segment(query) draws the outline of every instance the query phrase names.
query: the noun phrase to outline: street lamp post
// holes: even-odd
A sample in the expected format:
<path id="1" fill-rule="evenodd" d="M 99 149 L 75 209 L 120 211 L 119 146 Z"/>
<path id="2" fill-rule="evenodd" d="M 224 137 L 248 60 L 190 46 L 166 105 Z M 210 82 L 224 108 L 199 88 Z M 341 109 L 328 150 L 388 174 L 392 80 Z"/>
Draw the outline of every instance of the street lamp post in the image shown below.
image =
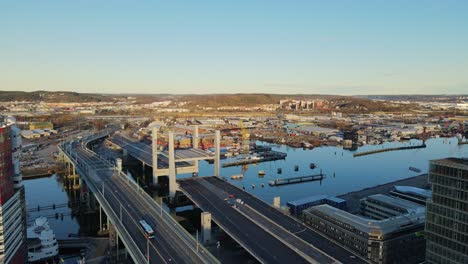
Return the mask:
<path id="1" fill-rule="evenodd" d="M 147 238 L 147 263 L 151 262 L 150 261 L 149 246 L 149 238 Z"/>

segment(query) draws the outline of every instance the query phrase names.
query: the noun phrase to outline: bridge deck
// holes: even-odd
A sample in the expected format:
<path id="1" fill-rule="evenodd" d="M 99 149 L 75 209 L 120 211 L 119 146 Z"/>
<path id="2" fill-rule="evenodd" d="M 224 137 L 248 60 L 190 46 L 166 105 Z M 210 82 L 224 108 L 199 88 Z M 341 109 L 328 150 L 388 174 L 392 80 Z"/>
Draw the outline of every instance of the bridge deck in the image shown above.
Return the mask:
<path id="1" fill-rule="evenodd" d="M 128 236 L 123 235 L 121 239 L 132 238 L 126 243 L 135 243 L 141 254 L 146 256 L 149 248 L 149 257 L 150 263 L 218 263 L 202 246 L 199 251 L 195 253 L 196 242 L 171 216 L 161 210 L 161 207 L 157 204 L 124 175 L 117 172 L 110 163 L 102 159 L 95 153 L 76 143 L 71 143 L 66 146 L 60 147 L 75 165 L 78 172 L 85 180 L 90 188 L 97 196 L 104 209 L 114 223 L 119 222 L 116 226 L 118 232 L 130 235 Z M 155 238 L 148 240 L 138 221 L 144 218 L 153 228 L 155 232 Z"/>
<path id="2" fill-rule="evenodd" d="M 261 262 L 270 263 L 305 263 L 309 262 L 328 263 L 337 263 L 337 261 L 309 245 L 283 228 L 273 223 L 268 219 L 258 214 L 255 209 L 249 207 L 247 202 L 247 206 L 239 205 L 235 208 L 225 200 L 230 193 L 222 186 L 218 184 L 219 180 L 212 177 L 206 178 L 192 178 L 179 181 L 181 190 L 196 204 L 202 209 L 211 213 L 214 221 L 219 225 L 254 256 Z"/>
<path id="3" fill-rule="evenodd" d="M 302 223 L 276 209 L 253 195 L 237 187 L 218 177 L 208 177 L 204 179 L 211 184 L 234 195 L 234 197 L 239 198 L 251 207 L 266 217 L 303 240 L 304 241 L 312 245 L 322 252 L 331 256 L 342 263 L 368 263 L 356 255 L 325 238 Z"/>
<path id="4" fill-rule="evenodd" d="M 116 135 L 110 140 L 115 144 L 127 150 L 131 155 L 140 160 L 151 166 L 152 162 L 152 146 L 144 142 L 134 140 L 124 136 Z M 177 167 L 188 166 L 192 165 L 185 161 L 198 160 L 209 159 L 213 159 L 214 155 L 206 151 L 199 149 L 176 149 L 174 154 L 176 162 Z M 167 151 L 159 151 L 158 154 L 158 169 L 163 169 L 168 168 L 168 155 Z"/>

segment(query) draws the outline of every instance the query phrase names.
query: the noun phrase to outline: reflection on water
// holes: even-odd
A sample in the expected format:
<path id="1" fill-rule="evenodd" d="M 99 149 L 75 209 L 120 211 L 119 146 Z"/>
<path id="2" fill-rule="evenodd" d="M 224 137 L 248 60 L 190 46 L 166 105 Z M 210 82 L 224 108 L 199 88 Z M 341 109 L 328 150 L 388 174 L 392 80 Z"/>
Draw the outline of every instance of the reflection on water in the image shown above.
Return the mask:
<path id="1" fill-rule="evenodd" d="M 49 219 L 49 223 L 56 235 L 57 239 L 65 239 L 71 236 L 95 234 L 97 230 L 97 215 L 95 211 L 93 200 L 88 201 L 88 196 L 83 194 L 80 189 L 74 190 L 66 187 L 71 187 L 71 184 L 64 184 L 64 178 L 55 174 L 48 177 L 28 180 L 24 180 L 26 205 L 27 209 L 27 220 L 29 225 L 35 219 L 40 216 L 44 216 Z M 42 208 L 47 207 L 49 208 L 38 210 L 38 205 Z M 53 207 L 55 204 L 55 210 Z"/>
<path id="2" fill-rule="evenodd" d="M 49 218 L 49 223 L 56 235 L 57 239 L 61 239 L 68 238 L 69 233 L 76 234 L 79 230 L 79 225 L 76 219 L 71 215 L 72 211 L 68 206 L 54 210 L 45 210 L 37 211 L 38 206 L 42 207 L 51 205 L 67 204 L 69 200 L 69 196 L 63 187 L 63 183 L 60 181 L 56 181 L 58 176 L 54 175 L 46 178 L 33 179 L 24 181 L 26 206 L 29 210 L 35 209 L 36 211 L 28 212 L 28 222 L 32 221 L 39 216 L 45 216 Z M 59 214 L 57 219 L 55 219 L 55 213 Z M 63 220 L 59 217 L 63 213 Z"/>
<path id="3" fill-rule="evenodd" d="M 468 157 L 468 145 L 457 145 L 457 139 L 438 138 L 426 140 L 427 148 L 381 153 L 367 156 L 353 157 L 354 153 L 364 151 L 410 145 L 419 145 L 423 141 L 413 140 L 404 143 L 396 142 L 391 142 L 380 145 L 369 145 L 361 147 L 356 151 L 345 150 L 341 147 L 321 147 L 310 150 L 299 149 L 258 142 L 257 143 L 271 146 L 275 150 L 288 153 L 287 159 L 253 165 L 249 165 L 244 174 L 243 180 L 228 180 L 239 187 L 245 186 L 246 190 L 272 204 L 273 197 L 280 196 L 282 205 L 291 200 L 298 199 L 303 197 L 317 194 L 338 195 L 357 190 L 406 178 L 428 172 L 428 160 L 450 157 Z M 269 187 L 268 182 L 277 178 L 283 178 L 308 175 L 320 173 L 322 170 L 326 177 L 322 182 L 311 182 L 275 187 Z M 242 166 L 235 167 L 221 168 L 221 175 L 228 178 L 234 174 L 242 173 Z M 213 166 L 201 161 L 199 175 L 213 175 Z M 422 173 L 417 173 L 409 170 L 409 166 L 421 169 Z M 262 169 L 267 174 L 261 178 L 257 173 Z M 308 165 L 313 162 L 318 167 L 311 170 Z M 237 158 L 223 159 L 222 163 L 232 161 Z M 277 168 L 282 168 L 282 175 L 277 174 Z M 294 170 L 295 165 L 299 165 L 299 171 Z M 266 187 L 261 187 L 262 182 Z M 256 185 L 254 190 L 252 184 Z"/>
<path id="4" fill-rule="evenodd" d="M 283 205 L 288 201 L 311 195 L 319 194 L 338 195 L 353 191 L 410 177 L 420 174 L 409 170 L 409 166 L 416 167 L 427 173 L 429 160 L 450 157 L 468 157 L 468 145 L 457 145 L 457 139 L 431 139 L 426 141 L 427 148 L 383 153 L 359 157 L 353 157 L 353 153 L 396 146 L 421 144 L 421 141 L 415 140 L 403 143 L 394 142 L 381 145 L 370 145 L 362 147 L 355 151 L 344 150 L 340 147 L 323 147 L 307 150 L 293 148 L 258 142 L 270 146 L 275 150 L 288 153 L 287 159 L 253 165 L 249 165 L 246 169 L 243 180 L 228 180 L 234 184 L 241 187 L 270 203 L 272 202 L 274 196 L 280 196 Z M 80 201 L 80 190 L 73 191 L 65 189 L 61 177 L 54 175 L 47 178 L 34 179 L 24 181 L 27 207 L 33 209 L 42 206 L 64 204 L 70 201 L 74 204 Z M 67 206 L 54 210 L 42 210 L 28 213 L 28 220 L 33 220 L 40 216 L 49 216 L 50 225 L 54 230 L 58 239 L 65 239 L 71 234 L 92 234 L 96 232 L 98 217 L 95 211 L 84 213 L 77 217 L 73 216 L 72 209 Z M 321 171 L 326 174 L 326 178 L 321 182 L 311 182 L 275 187 L 269 187 L 268 182 L 277 178 L 282 178 L 315 174 Z M 221 168 L 221 174 L 228 178 L 234 174 L 242 173 L 242 166 L 235 167 Z M 205 162 L 200 162 L 200 175 L 213 175 L 213 166 Z M 318 167 L 311 170 L 308 165 L 313 162 Z M 266 175 L 261 177 L 257 174 L 261 170 L 265 171 Z M 222 160 L 222 163 L 232 161 L 237 158 Z M 277 168 L 282 168 L 282 175 L 277 174 Z M 294 170 L 295 165 L 299 165 L 299 171 Z M 58 219 L 54 218 L 57 212 Z M 254 190 L 252 184 L 256 185 Z M 265 187 L 260 187 L 263 183 Z"/>

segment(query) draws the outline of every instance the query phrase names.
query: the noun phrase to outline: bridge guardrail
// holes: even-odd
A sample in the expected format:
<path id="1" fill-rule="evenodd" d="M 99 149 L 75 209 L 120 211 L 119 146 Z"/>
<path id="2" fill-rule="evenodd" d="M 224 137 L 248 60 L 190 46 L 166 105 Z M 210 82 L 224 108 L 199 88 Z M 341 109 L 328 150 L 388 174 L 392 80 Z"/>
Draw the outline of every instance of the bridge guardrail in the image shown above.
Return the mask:
<path id="1" fill-rule="evenodd" d="M 178 224 L 160 205 L 153 201 L 151 197 L 136 183 L 128 179 L 124 173 L 120 172 L 119 175 L 124 178 L 125 178 L 135 186 L 135 192 L 140 196 L 145 203 L 149 204 L 151 208 L 157 213 L 155 209 L 151 207 L 154 206 L 162 211 L 164 211 L 163 214 L 159 215 L 163 223 L 178 236 L 187 247 L 187 248 L 182 248 L 186 253 L 194 258 L 202 260 L 205 263 L 220 263 L 208 250 L 198 251 L 198 242 L 184 229 L 175 228 L 173 224 L 177 225 Z M 111 169 L 116 170 L 115 165 L 99 156 L 94 152 L 88 149 L 87 146 L 90 142 L 106 136 L 116 130 L 106 130 L 98 133 L 83 137 L 81 140 L 83 149 L 93 155 L 103 163 L 107 165 Z M 86 173 L 81 174 L 88 176 L 93 179 L 89 181 L 98 192 L 99 194 L 103 196 L 102 202 L 106 204 L 112 211 L 113 216 L 118 218 L 116 212 L 114 211 L 101 192 L 99 192 L 99 187 L 94 186 L 96 181 L 100 182 L 100 179 L 94 179 L 89 173 L 89 169 L 92 166 L 86 165 Z M 71 145 L 66 146 L 68 142 L 63 141 L 59 146 L 70 158 L 76 162 L 77 168 L 81 167 L 75 154 L 75 160 L 71 151 Z M 139 249 L 135 242 L 124 227 L 122 222 L 119 223 L 124 232 L 126 237 L 132 241 L 131 246 L 140 253 L 140 261 L 143 254 Z M 131 217 L 127 211 L 127 214 Z M 187 251 L 188 247 L 189 251 Z M 158 254 L 157 250 L 155 249 Z"/>

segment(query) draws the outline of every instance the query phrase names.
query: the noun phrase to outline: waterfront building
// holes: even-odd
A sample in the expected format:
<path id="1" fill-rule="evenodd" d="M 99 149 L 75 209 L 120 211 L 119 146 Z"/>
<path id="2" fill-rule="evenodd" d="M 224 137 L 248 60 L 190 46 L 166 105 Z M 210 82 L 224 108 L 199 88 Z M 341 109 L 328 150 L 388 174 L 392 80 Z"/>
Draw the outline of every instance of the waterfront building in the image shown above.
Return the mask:
<path id="1" fill-rule="evenodd" d="M 33 225 L 27 228 L 27 238 L 28 260 L 30 262 L 34 262 L 47 260 L 56 258 L 59 252 L 57 240 L 53 231 L 50 227 L 47 218 L 43 217 L 40 217 L 35 220 Z"/>
<path id="2" fill-rule="evenodd" d="M 386 263 L 419 263 L 424 261 L 425 249 L 425 242 L 424 238 L 421 234 L 424 228 L 424 221 L 425 215 L 424 211 L 414 212 L 382 220 L 374 220 L 361 216 L 355 215 L 325 204 L 312 207 L 303 211 L 303 217 L 304 223 L 319 233 L 343 247 L 366 259 L 371 263 L 383 264 Z"/>
<path id="3" fill-rule="evenodd" d="M 449 264 L 462 263 L 468 263 L 468 159 L 452 158 L 430 161 L 429 181 L 432 185 L 432 199 L 427 200 L 427 220 L 426 224 L 427 242 L 427 246 L 426 259 L 427 263 L 445 263 Z"/>
<path id="4" fill-rule="evenodd" d="M 394 186 L 390 192 L 390 195 L 396 197 L 403 199 L 420 204 L 425 206 L 426 205 L 426 201 L 431 198 L 432 194 L 433 193 L 429 190 L 419 188 L 410 186 Z"/>
<path id="5" fill-rule="evenodd" d="M 374 194 L 360 200 L 361 214 L 365 216 L 369 217 L 373 219 L 381 220 L 401 215 L 425 210 L 424 206 L 402 199 L 385 195 L 379 194 Z"/>
<path id="6" fill-rule="evenodd" d="M 26 237 L 25 233 L 25 215 L 26 217 L 24 190 L 20 168 L 19 156 L 21 144 L 21 137 L 19 129 L 15 125 L 15 118 L 0 116 L 0 263 L 25 263 L 25 241 Z"/>
<path id="7" fill-rule="evenodd" d="M 53 124 L 50 122 L 33 122 L 29 124 L 29 130 L 42 129 L 53 129 Z"/>
<path id="8" fill-rule="evenodd" d="M 315 195 L 296 200 L 287 202 L 291 215 L 300 216 L 303 210 L 315 206 L 323 204 L 327 204 L 340 209 L 346 210 L 347 206 L 346 200 L 341 199 L 336 197 L 330 197 L 326 195 Z"/>

